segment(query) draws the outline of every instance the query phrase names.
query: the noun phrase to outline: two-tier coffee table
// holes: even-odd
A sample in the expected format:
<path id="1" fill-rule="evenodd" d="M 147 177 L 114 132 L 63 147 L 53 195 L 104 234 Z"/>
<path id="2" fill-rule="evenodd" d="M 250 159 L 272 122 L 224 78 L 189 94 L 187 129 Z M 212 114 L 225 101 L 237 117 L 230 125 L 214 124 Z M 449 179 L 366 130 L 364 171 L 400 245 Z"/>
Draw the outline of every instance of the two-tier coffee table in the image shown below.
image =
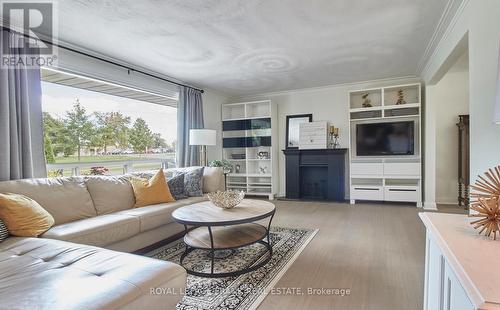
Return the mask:
<path id="1" fill-rule="evenodd" d="M 189 274 L 205 277 L 221 277 L 236 276 L 253 271 L 265 265 L 272 258 L 272 248 L 270 240 L 270 227 L 275 211 L 275 205 L 266 201 L 244 199 L 239 205 L 232 209 L 221 209 L 208 201 L 182 207 L 176 210 L 172 214 L 173 219 L 178 223 L 184 225 L 185 231 L 184 241 L 187 248 L 180 258 L 180 264 L 184 266 Z M 229 252 L 228 258 L 235 249 L 251 245 L 257 243 L 263 244 L 269 253 L 265 259 L 251 266 L 239 270 L 228 272 L 214 272 L 214 261 L 217 257 L 217 252 Z M 182 264 L 187 255 L 196 249 L 207 251 L 207 258 L 211 260 L 210 272 L 200 272 L 189 269 Z M 255 222 L 269 217 L 267 227 Z"/>

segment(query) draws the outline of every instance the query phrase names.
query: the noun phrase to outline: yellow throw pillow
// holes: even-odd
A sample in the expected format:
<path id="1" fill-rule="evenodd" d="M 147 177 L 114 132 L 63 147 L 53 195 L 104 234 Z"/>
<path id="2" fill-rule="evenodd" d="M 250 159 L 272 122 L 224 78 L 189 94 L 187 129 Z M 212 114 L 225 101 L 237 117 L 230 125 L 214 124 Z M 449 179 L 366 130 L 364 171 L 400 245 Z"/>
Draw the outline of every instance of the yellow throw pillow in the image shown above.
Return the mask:
<path id="1" fill-rule="evenodd" d="M 28 237 L 37 237 L 54 225 L 54 218 L 42 207 L 37 202 L 30 198 L 19 194 L 6 193 L 4 194 L 0 194 L 0 218 L 5 224 L 10 234 L 15 236 Z"/>
<path id="2" fill-rule="evenodd" d="M 139 207 L 156 204 L 170 202 L 174 202 L 175 200 L 171 194 L 162 169 L 160 169 L 150 180 L 134 177 L 131 178 L 131 182 L 136 200 L 135 207 Z"/>

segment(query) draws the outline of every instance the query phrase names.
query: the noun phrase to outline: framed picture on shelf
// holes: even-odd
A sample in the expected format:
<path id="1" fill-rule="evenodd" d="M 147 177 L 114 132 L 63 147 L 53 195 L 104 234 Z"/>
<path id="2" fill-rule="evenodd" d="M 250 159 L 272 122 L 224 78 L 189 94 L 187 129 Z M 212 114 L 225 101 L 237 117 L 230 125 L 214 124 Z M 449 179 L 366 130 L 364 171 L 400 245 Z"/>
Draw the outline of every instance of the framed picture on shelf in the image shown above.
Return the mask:
<path id="1" fill-rule="evenodd" d="M 298 115 L 286 115 L 286 149 L 297 149 L 299 145 L 299 128 L 301 123 L 305 123 L 312 122 L 312 114 L 302 114 Z"/>

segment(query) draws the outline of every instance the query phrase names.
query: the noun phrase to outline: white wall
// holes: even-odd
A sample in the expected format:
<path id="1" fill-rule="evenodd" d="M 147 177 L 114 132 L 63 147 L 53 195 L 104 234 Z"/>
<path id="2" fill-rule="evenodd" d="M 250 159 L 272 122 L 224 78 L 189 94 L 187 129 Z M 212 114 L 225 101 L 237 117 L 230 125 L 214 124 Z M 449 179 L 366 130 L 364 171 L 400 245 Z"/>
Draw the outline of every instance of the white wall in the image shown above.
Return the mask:
<path id="1" fill-rule="evenodd" d="M 469 96 L 471 159 L 471 182 L 475 181 L 477 175 L 500 163 L 500 126 L 493 124 L 494 100 L 495 96 L 500 36 L 500 0 L 482 0 L 480 1 L 464 1 L 464 5 L 457 15 L 440 42 L 425 68 L 423 75 L 425 82 L 432 85 L 438 82 L 450 66 L 450 62 L 456 57 L 456 53 L 464 43 L 464 37 L 467 42 L 469 53 Z M 432 191 L 427 189 L 436 185 L 429 181 L 426 185 L 426 203 L 431 204 L 435 199 L 432 195 Z M 433 106 L 438 104 L 429 94 L 434 91 L 435 86 L 430 86 L 427 92 L 427 104 Z M 434 153 L 428 150 L 436 148 L 436 144 L 429 140 L 426 144 L 426 159 Z M 426 174 L 432 173 L 432 167 L 427 166 Z"/>
<path id="2" fill-rule="evenodd" d="M 436 85 L 432 97 L 427 99 L 435 103 L 436 133 L 436 203 L 441 204 L 457 204 L 458 164 L 458 130 L 456 124 L 458 121 L 458 115 L 465 114 L 469 114 L 469 85 L 468 54 L 464 53 L 452 67 Z"/>
<path id="3" fill-rule="evenodd" d="M 421 80 L 414 78 L 403 78 L 401 79 L 394 79 L 342 85 L 298 90 L 283 92 L 264 94 L 247 97 L 237 98 L 232 98 L 232 102 L 252 100 L 271 99 L 273 104 L 277 104 L 278 116 L 278 121 L 279 149 L 284 150 L 286 141 L 286 116 L 297 114 L 313 114 L 313 121 L 329 121 L 330 124 L 340 128 L 340 143 L 342 148 L 349 148 L 349 142 L 348 137 L 349 125 L 348 102 L 348 91 L 366 88 L 389 86 L 389 85 L 419 82 Z M 279 196 L 285 196 L 285 157 L 280 150 L 279 165 Z"/>

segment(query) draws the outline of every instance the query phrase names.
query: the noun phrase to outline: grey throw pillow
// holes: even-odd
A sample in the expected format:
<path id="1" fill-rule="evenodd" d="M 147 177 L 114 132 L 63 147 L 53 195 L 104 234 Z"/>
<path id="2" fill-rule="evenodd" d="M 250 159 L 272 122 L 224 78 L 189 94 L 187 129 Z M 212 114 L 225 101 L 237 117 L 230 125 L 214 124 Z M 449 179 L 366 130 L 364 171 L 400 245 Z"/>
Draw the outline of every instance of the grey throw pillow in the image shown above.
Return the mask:
<path id="1" fill-rule="evenodd" d="M 169 179 L 167 182 L 171 193 L 175 199 L 176 200 L 187 198 L 187 196 L 185 192 L 184 184 L 185 174 L 181 173 Z"/>
<path id="2" fill-rule="evenodd" d="M 194 168 L 188 168 L 180 169 L 174 173 L 174 177 L 180 174 L 184 174 L 184 190 L 186 195 L 192 197 L 198 197 L 203 196 L 203 177 L 204 167 L 198 167 Z"/>
<path id="3" fill-rule="evenodd" d="M 5 224 L 1 219 L 0 222 L 0 242 L 4 241 L 9 235 L 9 233 Z"/>

